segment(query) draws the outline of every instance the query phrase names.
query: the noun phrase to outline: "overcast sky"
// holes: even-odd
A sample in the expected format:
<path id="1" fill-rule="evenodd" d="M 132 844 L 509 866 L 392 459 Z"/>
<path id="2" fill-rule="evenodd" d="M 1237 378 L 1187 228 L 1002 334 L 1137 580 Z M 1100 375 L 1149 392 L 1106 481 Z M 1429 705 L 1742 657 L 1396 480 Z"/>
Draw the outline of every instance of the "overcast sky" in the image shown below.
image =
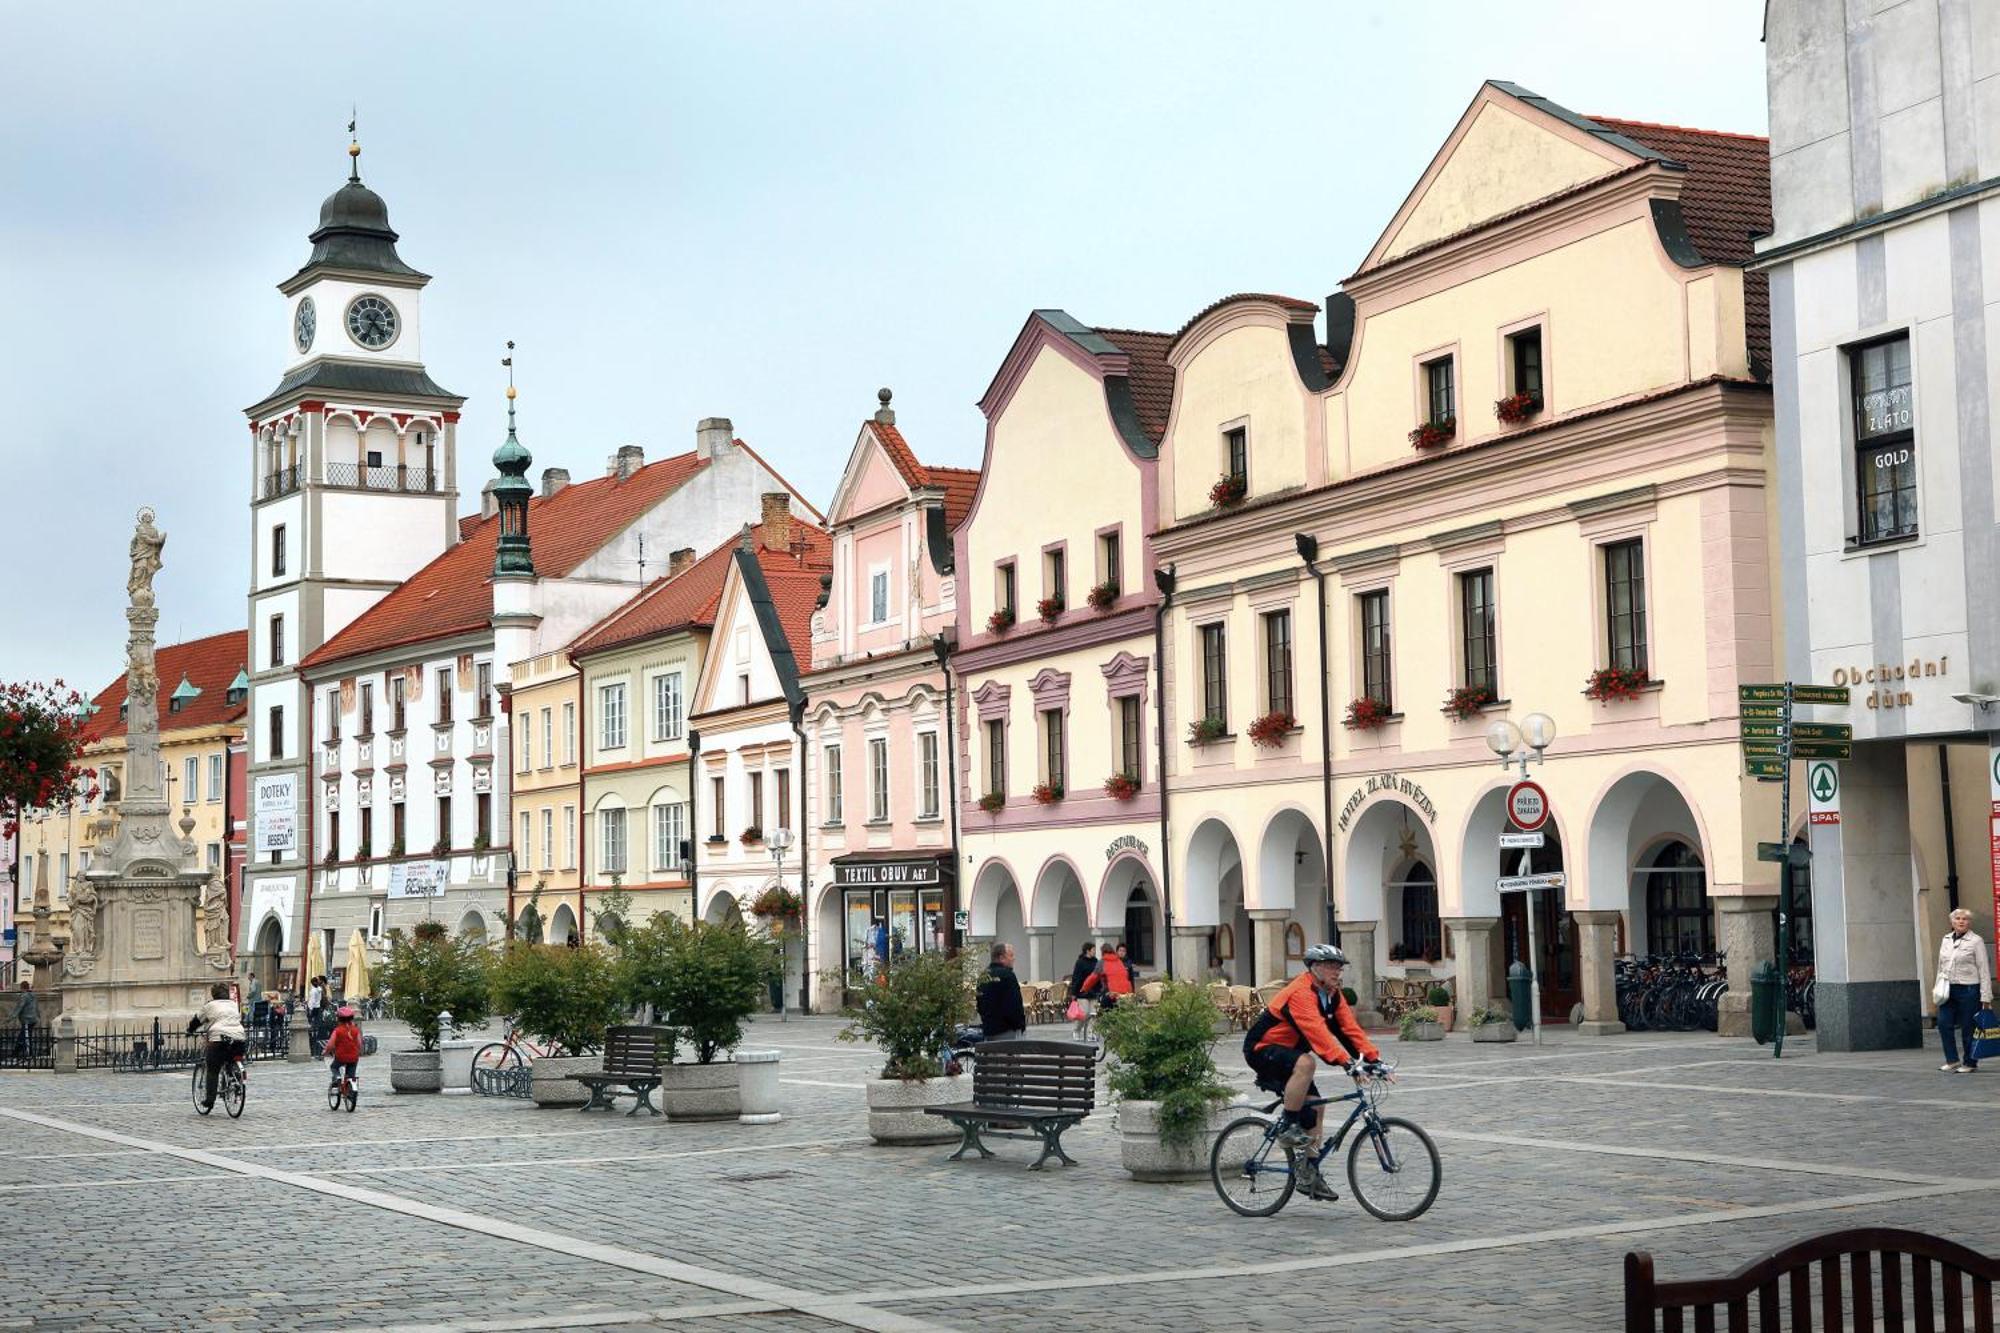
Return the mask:
<path id="1" fill-rule="evenodd" d="M 249 440 L 242 409 L 272 389 L 289 354 L 281 281 L 303 263 L 320 201 L 344 179 L 349 105 L 358 102 L 364 179 L 387 199 L 404 260 L 435 276 L 424 296 L 424 356 L 435 380 L 468 398 L 459 432 L 461 490 L 473 506 L 501 432 L 502 342 L 517 340 L 522 436 L 537 461 L 589 475 L 623 442 L 657 457 L 691 448 L 695 420 L 718 414 L 822 506 L 878 386 L 893 386 L 900 424 L 926 462 L 977 465 L 984 426 L 975 404 L 1030 309 L 1058 305 L 1089 324 L 1171 330 L 1216 296 L 1253 289 L 1323 300 L 1364 254 L 1484 78 L 1510 79 L 1579 111 L 1761 134 L 1766 126 L 1759 5 L 1746 0 L 1683 0 L 1664 21 L 1592 0 L 1325 0 L 1296 4 L 658 4 L 62 5 L 0 0 L 0 681 L 60 675 L 94 692 L 120 670 L 127 543 L 136 506 L 152 503 L 169 538 L 159 585 L 162 643 L 242 626 L 246 616 Z"/>

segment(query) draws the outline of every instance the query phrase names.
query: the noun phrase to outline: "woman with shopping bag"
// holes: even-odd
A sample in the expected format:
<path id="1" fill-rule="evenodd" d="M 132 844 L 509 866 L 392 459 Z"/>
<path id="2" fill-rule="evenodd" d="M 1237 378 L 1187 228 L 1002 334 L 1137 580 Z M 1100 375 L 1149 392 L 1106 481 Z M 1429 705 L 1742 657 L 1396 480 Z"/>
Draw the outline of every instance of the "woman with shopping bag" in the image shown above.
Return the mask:
<path id="1" fill-rule="evenodd" d="M 1961 907 L 1950 914 L 1951 927 L 1941 941 L 1932 998 L 1937 1002 L 1937 1024 L 1944 1056 L 1941 1072 L 1971 1073 L 1977 1070 L 1978 1054 L 1974 1042 L 1975 1017 L 1992 1004 L 1992 971 L 1985 941 L 1971 930 L 1971 912 Z M 1961 1042 L 1965 1051 L 1963 1060 L 1958 1056 Z"/>
<path id="2" fill-rule="evenodd" d="M 1096 968 L 1095 945 L 1087 940 L 1083 944 L 1073 967 L 1068 990 L 1070 998 L 1065 1017 L 1074 1024 L 1074 1038 L 1080 1041 L 1088 1039 L 1091 1014 L 1090 1006 L 1081 998 L 1084 985 Z"/>

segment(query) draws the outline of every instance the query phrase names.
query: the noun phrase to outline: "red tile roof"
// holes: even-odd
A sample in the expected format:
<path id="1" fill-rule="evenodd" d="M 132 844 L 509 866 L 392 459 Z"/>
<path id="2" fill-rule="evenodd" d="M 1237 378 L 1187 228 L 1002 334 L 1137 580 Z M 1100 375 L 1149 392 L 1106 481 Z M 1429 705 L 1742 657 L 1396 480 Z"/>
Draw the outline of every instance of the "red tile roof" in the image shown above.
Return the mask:
<path id="1" fill-rule="evenodd" d="M 674 577 L 659 579 L 573 641 L 569 649 L 572 658 L 593 655 L 644 639 L 695 627 L 712 627 L 725 577 L 741 538 L 733 536 Z M 830 538 L 823 530 L 795 518 L 791 527 L 799 558 L 830 569 Z M 762 550 L 768 533 L 764 525 L 753 527 L 754 538 Z M 774 561 L 783 559 L 771 552 Z"/>
<path id="2" fill-rule="evenodd" d="M 981 474 L 977 469 L 931 467 L 926 469 L 930 485 L 943 488 L 945 492 L 943 505 L 947 529 L 955 529 L 968 513 L 978 486 Z"/>
<path id="3" fill-rule="evenodd" d="M 1198 322 L 1217 309 L 1239 301 L 1259 301 L 1272 302 L 1294 311 L 1317 312 L 1320 306 L 1315 302 L 1279 294 L 1243 292 L 1229 295 L 1214 301 L 1191 316 L 1172 337 L 1176 341 Z"/>
<path id="4" fill-rule="evenodd" d="M 947 526 L 955 528 L 969 510 L 980 477 L 977 469 L 927 467 L 919 461 L 914 451 L 895 424 L 870 419 L 866 424 L 871 428 L 906 485 L 912 488 L 937 487 L 945 490 L 944 507 Z"/>
<path id="5" fill-rule="evenodd" d="M 489 626 L 493 612 L 490 585 L 499 523 L 489 517 L 471 528 L 462 541 L 436 558 L 300 663 L 308 668 L 375 651 L 475 631 Z M 548 496 L 530 500 L 529 531 L 535 568 L 540 577 L 564 577 L 708 464 L 690 452 L 647 465 L 623 479 L 608 476 L 571 484 Z"/>
<path id="6" fill-rule="evenodd" d="M 810 553 L 782 553 L 759 549 L 758 561 L 795 661 L 805 670 L 811 663 L 811 618 L 817 605 L 821 576 L 831 569 L 830 553 L 817 559 Z"/>
<path id="7" fill-rule="evenodd" d="M 240 719 L 247 713 L 247 699 L 231 703 L 227 697 L 230 685 L 247 664 L 247 632 L 237 630 L 156 649 L 160 722 L 162 732 L 213 725 Z M 127 676 L 122 674 L 92 700 L 97 710 L 88 729 L 89 740 L 96 741 L 126 735 L 128 721 L 119 714 L 127 696 Z M 171 710 L 171 697 L 185 679 L 201 692 L 177 712 Z"/>
<path id="8" fill-rule="evenodd" d="M 866 424 L 872 430 L 908 488 L 919 488 L 930 484 L 926 469 L 917 458 L 913 450 L 894 423 L 870 419 Z"/>
<path id="9" fill-rule="evenodd" d="M 1129 356 L 1129 382 L 1142 430 L 1156 446 L 1163 440 L 1172 404 L 1174 373 L 1167 361 L 1167 353 L 1176 335 L 1134 330 L 1096 328 L 1096 332 Z"/>

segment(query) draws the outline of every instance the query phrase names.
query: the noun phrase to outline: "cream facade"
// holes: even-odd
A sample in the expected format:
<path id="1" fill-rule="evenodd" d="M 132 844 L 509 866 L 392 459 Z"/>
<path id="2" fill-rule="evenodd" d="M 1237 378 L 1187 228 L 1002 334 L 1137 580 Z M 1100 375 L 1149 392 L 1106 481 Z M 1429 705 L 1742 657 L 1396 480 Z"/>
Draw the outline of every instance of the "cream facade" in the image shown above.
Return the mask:
<path id="1" fill-rule="evenodd" d="M 563 650 L 536 655 L 514 665 L 507 708 L 515 736 L 516 769 L 511 794 L 515 881 L 504 915 L 521 932 L 523 915 L 531 901 L 541 919 L 545 939 L 562 940 L 577 933 L 582 920 L 580 840 L 582 801 L 581 672 Z"/>

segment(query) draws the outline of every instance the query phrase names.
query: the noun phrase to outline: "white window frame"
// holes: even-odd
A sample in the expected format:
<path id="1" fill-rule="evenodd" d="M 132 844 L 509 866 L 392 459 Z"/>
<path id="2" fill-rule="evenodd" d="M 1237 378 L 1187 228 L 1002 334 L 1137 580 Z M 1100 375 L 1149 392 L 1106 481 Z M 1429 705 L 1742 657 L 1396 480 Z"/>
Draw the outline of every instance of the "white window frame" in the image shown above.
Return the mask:
<path id="1" fill-rule="evenodd" d="M 520 860 L 523 865 L 531 862 L 532 834 L 532 813 L 525 810 L 520 814 Z"/>
<path id="2" fill-rule="evenodd" d="M 654 869 L 664 872 L 684 870 L 684 863 L 680 857 L 679 842 L 686 837 L 686 802 L 668 802 L 652 806 L 654 854 Z"/>
<path id="3" fill-rule="evenodd" d="M 576 870 L 576 806 L 566 804 L 563 808 L 563 835 L 564 855 L 562 869 L 567 870 Z"/>
<path id="4" fill-rule="evenodd" d="M 625 874 L 628 863 L 627 812 L 624 806 L 602 808 L 596 813 L 600 847 L 600 872 L 606 874 Z"/>
<path id="5" fill-rule="evenodd" d="M 552 807 L 541 807 L 543 838 L 542 845 L 541 870 L 548 871 L 554 869 L 554 815 Z"/>
<path id="6" fill-rule="evenodd" d="M 663 742 L 679 740 L 684 732 L 685 709 L 684 705 L 683 676 L 680 671 L 662 672 L 653 677 L 653 740 Z"/>
<path id="7" fill-rule="evenodd" d="M 563 766 L 572 766 L 576 761 L 576 702 L 567 700 L 563 706 Z"/>
<path id="8" fill-rule="evenodd" d="M 549 707 L 542 707 L 541 713 L 542 748 L 543 770 L 553 768 L 555 761 L 554 746 L 553 709 Z"/>
<path id="9" fill-rule="evenodd" d="M 869 627 L 877 627 L 889 623 L 890 617 L 891 589 L 890 568 L 886 563 L 871 565 L 869 572 Z M 879 588 L 879 611 L 878 609 L 877 592 Z"/>
<path id="10" fill-rule="evenodd" d="M 598 688 L 600 712 L 600 750 L 623 749 L 628 742 L 626 681 L 603 683 Z"/>
<path id="11" fill-rule="evenodd" d="M 225 783 L 225 764 L 226 756 L 220 753 L 208 755 L 208 780 L 207 801 L 212 802 L 220 802 L 223 798 L 223 790 Z"/>
<path id="12" fill-rule="evenodd" d="M 868 744 L 869 823 L 874 824 L 888 823 L 890 803 L 889 798 L 890 770 L 887 738 L 869 738 Z"/>
<path id="13" fill-rule="evenodd" d="M 936 730 L 924 730 L 917 734 L 917 751 L 919 782 L 919 803 L 918 818 L 928 820 L 941 817 L 941 774 L 939 734 Z"/>
<path id="14" fill-rule="evenodd" d="M 844 801 L 842 759 L 843 746 L 838 743 L 831 743 L 823 748 L 826 813 L 825 825 L 836 826 L 844 823 Z"/>

